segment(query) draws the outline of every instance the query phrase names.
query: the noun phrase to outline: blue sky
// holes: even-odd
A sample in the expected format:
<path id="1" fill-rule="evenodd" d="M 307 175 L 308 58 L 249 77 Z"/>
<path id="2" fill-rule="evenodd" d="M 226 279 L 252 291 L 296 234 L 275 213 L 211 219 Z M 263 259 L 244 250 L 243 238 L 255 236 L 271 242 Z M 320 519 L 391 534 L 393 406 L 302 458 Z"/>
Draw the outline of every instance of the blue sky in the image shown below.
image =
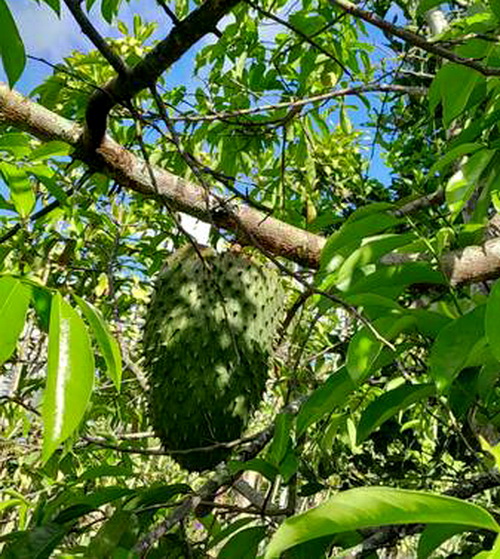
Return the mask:
<path id="1" fill-rule="evenodd" d="M 28 54 L 45 59 L 49 62 L 55 64 L 74 50 L 87 51 L 93 48 L 89 41 L 82 33 L 64 5 L 60 18 L 43 3 L 38 4 L 33 0 L 10 0 L 8 3 L 16 20 Z M 134 13 L 139 13 L 144 21 L 158 21 L 158 28 L 154 38 L 164 37 L 170 28 L 170 21 L 154 1 L 131 0 L 123 3 L 118 18 L 127 24 L 132 22 Z M 51 68 L 42 62 L 29 60 L 23 75 L 15 88 L 26 95 L 47 76 L 52 72 Z M 194 82 L 192 75 L 193 50 L 175 64 L 169 74 L 169 81 L 171 85 L 182 83 L 195 87 L 201 85 Z M 108 25 L 98 13 L 100 2 L 96 2 L 91 13 L 93 23 L 104 36 L 111 37 L 120 36 L 115 26 Z M 370 169 L 370 176 L 377 178 L 387 184 L 391 181 L 388 170 L 383 163 L 377 150 Z M 350 111 L 350 116 L 355 126 L 359 129 L 368 118 L 365 107 L 355 98 L 349 98 L 349 104 L 358 106 L 359 110 Z M 370 30 L 370 40 L 383 41 L 375 30 Z M 373 130 L 366 130 L 366 146 L 370 145 L 370 138 L 373 134 Z M 6 81 L 4 73 L 0 66 L 0 80 Z M 213 36 L 203 39 L 204 42 L 213 40 Z M 376 97 L 372 95 L 371 99 L 377 106 Z"/>

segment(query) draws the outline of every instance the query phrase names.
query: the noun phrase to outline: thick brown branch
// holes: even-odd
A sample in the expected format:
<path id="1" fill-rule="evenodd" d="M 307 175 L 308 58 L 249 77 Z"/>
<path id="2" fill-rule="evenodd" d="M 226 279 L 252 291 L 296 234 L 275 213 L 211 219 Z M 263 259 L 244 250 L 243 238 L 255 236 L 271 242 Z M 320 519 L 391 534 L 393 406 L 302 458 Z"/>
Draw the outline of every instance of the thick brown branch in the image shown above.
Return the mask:
<path id="1" fill-rule="evenodd" d="M 105 135 L 107 117 L 112 108 L 119 103 L 126 104 L 140 91 L 155 84 L 161 74 L 183 55 L 200 39 L 208 33 L 215 32 L 217 24 L 240 0 L 207 0 L 175 26 L 166 38 L 158 43 L 143 59 L 126 74 L 118 75 L 102 88 L 95 90 L 88 103 L 86 114 L 86 133 L 85 144 L 89 150 L 99 146 Z"/>
<path id="2" fill-rule="evenodd" d="M 97 156 L 81 155 L 82 161 L 114 178 L 121 186 L 142 194 L 156 197 L 171 207 L 233 232 L 240 239 L 253 241 L 271 253 L 312 268 L 318 267 L 322 248 L 326 242 L 324 238 L 290 225 L 249 207 L 212 196 L 208 199 L 203 188 L 155 166 L 152 170 L 156 179 L 157 191 L 153 185 L 145 162 L 107 137 L 97 152 Z M 26 131 L 42 140 L 61 140 L 79 148 L 82 129 L 78 125 L 21 96 L 0 83 L 0 121 Z M 452 284 L 471 283 L 500 277 L 500 238 L 489 240 L 481 246 L 472 246 L 445 254 L 440 264 Z"/>
<path id="3" fill-rule="evenodd" d="M 173 209 L 187 213 L 207 222 L 231 231 L 243 241 L 248 241 L 249 236 L 270 252 L 310 267 L 318 267 L 319 257 L 326 239 L 280 221 L 252 208 L 211 196 L 207 199 L 207 194 L 202 187 L 189 182 L 158 167 L 152 167 L 155 179 L 153 185 L 146 162 L 107 137 L 93 157 L 85 151 L 79 155 L 82 160 L 94 168 L 110 176 L 120 185 L 147 196 L 153 196 L 167 204 Z M 78 149 L 82 130 L 78 125 L 65 119 L 12 91 L 5 85 L 0 85 L 0 122 L 6 122 L 30 133 L 43 140 L 63 140 Z"/>

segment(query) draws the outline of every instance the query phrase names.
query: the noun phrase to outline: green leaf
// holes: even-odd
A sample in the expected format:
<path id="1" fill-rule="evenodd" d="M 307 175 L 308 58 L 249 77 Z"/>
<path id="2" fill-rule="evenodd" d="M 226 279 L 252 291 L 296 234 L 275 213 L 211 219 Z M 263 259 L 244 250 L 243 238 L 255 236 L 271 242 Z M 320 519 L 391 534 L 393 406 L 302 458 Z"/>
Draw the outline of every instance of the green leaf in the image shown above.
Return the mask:
<path id="1" fill-rule="evenodd" d="M 116 510 L 112 516 L 102 525 L 96 535 L 90 542 L 86 551 L 85 557 L 91 558 L 106 557 L 114 557 L 113 553 L 117 548 L 121 539 L 131 528 L 135 519 L 134 515 L 131 511 Z"/>
<path id="2" fill-rule="evenodd" d="M 437 73 L 432 86 L 433 88 L 437 87 L 439 91 L 438 95 L 442 103 L 443 109 L 443 123 L 445 127 L 449 126 L 451 122 L 463 112 L 475 87 L 483 78 L 478 72 L 465 66 L 452 63 L 447 63 Z"/>
<path id="3" fill-rule="evenodd" d="M 497 19 L 498 20 L 500 20 L 500 0 L 489 0 L 489 5 L 491 9 L 491 10 Z"/>
<path id="4" fill-rule="evenodd" d="M 471 527 L 463 526 L 455 524 L 434 524 L 426 527 L 420 536 L 417 549 L 418 559 L 426 559 L 446 541 L 455 535 L 471 529 Z"/>
<path id="5" fill-rule="evenodd" d="M 293 426 L 293 416 L 288 413 L 279 413 L 276 418 L 274 434 L 267 455 L 267 461 L 278 468 L 287 451 L 291 438 L 291 433 Z"/>
<path id="6" fill-rule="evenodd" d="M 49 559 L 53 556 L 53 552 L 56 547 L 71 528 L 71 526 L 62 526 L 58 524 L 51 523 L 36 527 L 31 530 L 21 532 L 14 534 L 12 540 L 2 551 L 2 559 Z"/>
<path id="7" fill-rule="evenodd" d="M 485 333 L 492 353 L 495 358 L 500 361 L 500 279 L 494 285 L 491 291 L 486 305 L 485 324 Z"/>
<path id="8" fill-rule="evenodd" d="M 405 409 L 415 403 L 432 395 L 435 391 L 434 385 L 430 384 L 421 384 L 413 385 L 405 384 L 383 394 L 369 404 L 362 414 L 357 429 L 357 444 L 361 444 L 374 431 L 387 420 L 395 415 L 400 411 Z"/>
<path id="9" fill-rule="evenodd" d="M 101 8 L 101 12 L 103 16 L 107 23 L 111 24 L 114 17 L 116 16 L 121 0 L 102 0 Z"/>
<path id="10" fill-rule="evenodd" d="M 19 280 L 9 276 L 0 277 L 0 366 L 10 358 L 16 347 L 18 339 L 24 327 L 26 315 L 30 299 L 30 289 Z"/>
<path id="11" fill-rule="evenodd" d="M 112 335 L 101 313 L 92 305 L 76 295 L 73 295 L 84 315 L 91 327 L 94 335 L 99 346 L 106 363 L 108 375 L 115 385 L 117 390 L 120 390 L 122 371 L 122 365 L 120 349 L 118 343 Z"/>
<path id="12" fill-rule="evenodd" d="M 59 17 L 60 15 L 60 0 L 42 0 L 42 1 L 54 10 Z"/>
<path id="13" fill-rule="evenodd" d="M 8 6 L 5 0 L 0 0 L 0 57 L 11 88 L 13 87 L 20 77 L 24 69 L 26 62 L 26 56 L 24 46 L 16 25 Z"/>
<path id="14" fill-rule="evenodd" d="M 239 530 L 243 527 L 255 520 L 250 517 L 244 517 L 236 520 L 221 530 L 213 536 L 210 540 L 208 544 L 207 549 L 212 548 L 220 543 L 225 539 L 235 532 Z"/>
<path id="15" fill-rule="evenodd" d="M 444 0 L 421 0 L 418 5 L 417 10 L 417 15 L 422 15 L 426 12 L 444 3 Z"/>
<path id="16" fill-rule="evenodd" d="M 493 458 L 497 469 L 500 467 L 500 444 L 492 445 L 482 436 L 480 434 L 478 437 L 480 444 L 481 448 L 484 452 L 488 452 Z"/>
<path id="17" fill-rule="evenodd" d="M 425 492 L 379 487 L 366 487 L 349 490 L 338 494 L 319 506 L 304 513 L 288 519 L 284 522 L 273 536 L 265 554 L 265 559 L 278 559 L 282 552 L 296 545 L 321 537 L 348 531 L 380 526 L 421 523 L 426 524 L 442 524 L 444 518 L 447 523 L 500 532 L 500 527 L 486 510 L 474 504 L 454 498 Z"/>
<path id="18" fill-rule="evenodd" d="M 243 529 L 239 531 L 223 546 L 218 555 L 218 559 L 234 559 L 236 556 L 239 559 L 256 559 L 259 544 L 266 535 L 266 526 L 256 526 Z"/>
<path id="19" fill-rule="evenodd" d="M 484 340 L 485 305 L 481 305 L 467 314 L 456 319 L 441 330 L 431 349 L 429 359 L 430 373 L 440 391 L 446 390 L 460 372 L 467 364 L 470 355 L 477 344 Z"/>
<path id="20" fill-rule="evenodd" d="M 278 469 L 267 461 L 263 459 L 259 458 L 255 458 L 245 462 L 230 461 L 228 465 L 231 472 L 236 473 L 242 471 L 255 471 L 259 473 L 267 479 L 273 483 L 279 473 Z"/>
<path id="21" fill-rule="evenodd" d="M 398 224 L 400 220 L 390 213 L 384 212 L 378 212 L 354 221 L 349 220 L 336 232 L 328 239 L 322 251 L 320 264 L 321 270 L 330 272 L 335 270 L 339 265 L 353 250 L 359 246 L 364 238 L 374 235 Z"/>
<path id="22" fill-rule="evenodd" d="M 0 136 L 0 150 L 8 152 L 17 157 L 22 157 L 30 153 L 31 149 L 29 139 L 27 135 L 22 133 L 15 133 L 5 133 Z"/>
<path id="23" fill-rule="evenodd" d="M 495 153 L 495 151 L 483 149 L 473 154 L 449 180 L 446 186 L 445 197 L 453 219 L 455 219 L 468 201 L 477 188 L 480 177 Z"/>
<path id="24" fill-rule="evenodd" d="M 311 394 L 301 407 L 296 420 L 297 436 L 299 437 L 305 432 L 307 428 L 335 410 L 337 406 L 344 404 L 347 397 L 356 387 L 346 368 L 342 367 L 328 378 L 325 382 Z"/>
<path id="25" fill-rule="evenodd" d="M 9 188 L 12 201 L 17 211 L 22 218 L 27 218 L 30 214 L 35 204 L 35 197 L 28 174 L 26 170 L 15 165 L 5 162 L 0 162 L 0 171 L 4 178 Z"/>
<path id="26" fill-rule="evenodd" d="M 48 371 L 43 403 L 42 415 L 44 427 L 44 434 L 42 456 L 44 463 L 48 460 L 59 444 L 69 437 L 77 428 L 82 419 L 90 399 L 94 377 L 94 362 L 90 342 L 84 322 L 58 292 L 52 299 L 48 346 Z"/>
<path id="27" fill-rule="evenodd" d="M 405 288 L 413 284 L 446 284 L 446 280 L 441 272 L 432 268 L 429 264 L 422 262 L 411 262 L 400 265 L 390 266 L 382 266 L 373 273 L 357 281 L 349 290 L 349 295 L 360 293 L 377 293 L 384 296 L 391 297 L 396 297 L 403 292 Z"/>
<path id="28" fill-rule="evenodd" d="M 50 319 L 50 312 L 52 296 L 52 292 L 48 289 L 44 287 L 36 285 L 31 285 L 32 303 L 38 317 L 41 328 L 47 333 L 49 329 Z"/>
<path id="29" fill-rule="evenodd" d="M 29 159 L 33 161 L 36 160 L 44 160 L 49 158 L 54 157 L 68 156 L 72 150 L 72 147 L 68 144 L 66 142 L 54 140 L 54 141 L 47 142 L 38 147 L 31 152 Z"/>
<path id="30" fill-rule="evenodd" d="M 428 173 L 431 178 L 435 173 L 439 172 L 445 168 L 458 158 L 478 151 L 485 148 L 484 144 L 474 143 L 464 143 L 454 148 L 449 151 L 435 162 L 430 169 Z"/>
<path id="31" fill-rule="evenodd" d="M 371 263 L 375 263 L 384 255 L 411 242 L 417 237 L 412 233 L 406 234 L 390 234 L 373 237 L 363 240 L 361 246 L 353 251 L 338 268 L 336 284 L 338 288 L 343 291 L 347 291 L 353 282 L 355 272 Z"/>
<path id="32" fill-rule="evenodd" d="M 383 349 L 393 353 L 382 340 L 377 337 L 373 331 L 365 326 L 360 329 L 352 338 L 349 344 L 346 359 L 346 367 L 349 374 L 355 383 L 360 383 L 369 375 L 377 370 L 381 365 L 378 359 Z M 396 315 L 382 317 L 373 322 L 373 326 L 378 333 L 385 340 L 389 342 L 399 335 L 403 331 L 413 327 L 415 323 L 414 318 L 410 315 Z"/>
<path id="33" fill-rule="evenodd" d="M 451 318 L 442 314 L 424 309 L 409 309 L 405 311 L 414 318 L 417 331 L 424 335 L 434 339 L 436 338 L 440 331 L 451 322 Z"/>

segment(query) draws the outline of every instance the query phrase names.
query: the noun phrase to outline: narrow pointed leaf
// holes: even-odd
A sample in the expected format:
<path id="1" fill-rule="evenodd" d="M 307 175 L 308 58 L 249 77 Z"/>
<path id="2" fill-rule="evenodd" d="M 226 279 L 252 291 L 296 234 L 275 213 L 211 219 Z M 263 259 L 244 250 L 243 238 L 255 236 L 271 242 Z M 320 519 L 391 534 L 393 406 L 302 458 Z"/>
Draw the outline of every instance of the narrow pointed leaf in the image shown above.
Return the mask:
<path id="1" fill-rule="evenodd" d="M 16 210 L 22 218 L 27 218 L 33 209 L 36 201 L 29 176 L 24 169 L 15 165 L 5 162 L 0 162 L 0 170 L 10 191 L 10 196 Z"/>
<path id="2" fill-rule="evenodd" d="M 57 293 L 52 299 L 50 319 L 48 350 L 48 372 L 42 412 L 44 435 L 42 454 L 43 461 L 47 461 L 59 444 L 69 437 L 80 424 L 90 399 L 93 385 L 94 371 L 94 362 L 90 342 L 84 322 L 72 307 Z"/>
<path id="3" fill-rule="evenodd" d="M 15 349 L 19 337 L 23 329 L 30 298 L 30 292 L 29 288 L 16 278 L 5 276 L 0 279 L 0 365 L 10 358 Z"/>
<path id="4" fill-rule="evenodd" d="M 422 523 L 427 524 L 442 524 L 444 518 L 448 524 L 454 524 L 500 532 L 500 527 L 491 515 L 484 509 L 474 504 L 451 497 L 424 492 L 380 487 L 367 487 L 354 489 L 337 494 L 318 507 L 288 519 L 280 527 L 274 535 L 265 554 L 265 559 L 278 559 L 282 552 L 296 545 L 321 537 L 349 531 L 378 526 Z"/>
<path id="5" fill-rule="evenodd" d="M 13 87 L 20 77 L 25 66 L 26 60 L 26 56 L 24 46 L 13 17 L 5 0 L 0 0 L 0 57 L 9 82 L 9 86 Z"/>
<path id="6" fill-rule="evenodd" d="M 74 295 L 74 297 L 91 327 L 96 340 L 106 363 L 108 375 L 115 385 L 118 391 L 120 390 L 122 371 L 122 365 L 120 349 L 118 343 L 111 333 L 102 315 L 98 309 L 78 296 Z"/>

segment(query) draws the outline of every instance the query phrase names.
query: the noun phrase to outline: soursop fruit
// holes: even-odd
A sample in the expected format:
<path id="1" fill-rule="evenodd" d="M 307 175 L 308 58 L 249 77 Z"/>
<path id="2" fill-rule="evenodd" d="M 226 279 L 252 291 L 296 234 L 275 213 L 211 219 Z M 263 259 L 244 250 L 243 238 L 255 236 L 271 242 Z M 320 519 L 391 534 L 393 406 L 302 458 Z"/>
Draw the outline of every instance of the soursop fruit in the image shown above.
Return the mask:
<path id="1" fill-rule="evenodd" d="M 268 267 L 256 264 L 248 256 L 228 252 L 220 255 L 209 249 L 200 249 L 200 254 L 191 246 L 175 252 L 160 274 L 146 319 L 144 338 L 145 361 L 150 383 L 150 413 L 154 429 L 167 450 L 178 450 L 204 447 L 240 438 L 252 412 L 260 403 L 268 374 L 268 362 L 283 302 L 283 291 L 278 274 Z M 211 468 L 228 456 L 231 450 L 221 449 L 174 455 L 175 460 L 188 470 L 200 471 Z"/>

